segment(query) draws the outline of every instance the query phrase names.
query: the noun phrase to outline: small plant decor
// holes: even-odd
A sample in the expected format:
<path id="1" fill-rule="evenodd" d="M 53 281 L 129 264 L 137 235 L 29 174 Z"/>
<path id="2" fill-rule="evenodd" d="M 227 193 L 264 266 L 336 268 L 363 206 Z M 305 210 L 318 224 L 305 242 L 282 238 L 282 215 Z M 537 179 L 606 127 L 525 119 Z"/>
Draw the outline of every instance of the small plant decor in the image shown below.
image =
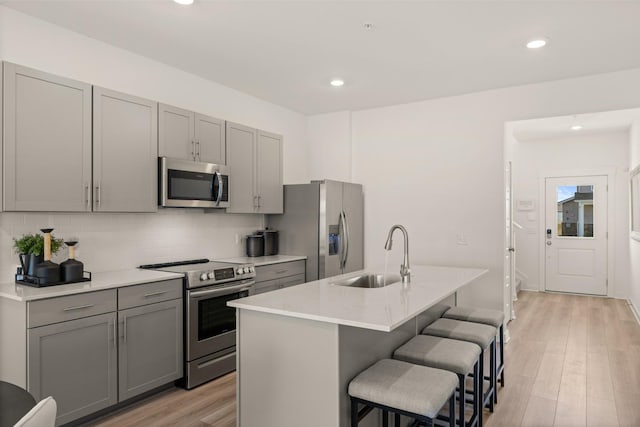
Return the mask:
<path id="1" fill-rule="evenodd" d="M 18 239 L 14 238 L 14 249 L 17 254 L 29 254 L 39 256 L 44 253 L 44 237 L 39 234 L 26 234 Z M 52 234 L 51 239 L 51 253 L 54 254 L 63 246 L 63 239 L 56 239 Z"/>

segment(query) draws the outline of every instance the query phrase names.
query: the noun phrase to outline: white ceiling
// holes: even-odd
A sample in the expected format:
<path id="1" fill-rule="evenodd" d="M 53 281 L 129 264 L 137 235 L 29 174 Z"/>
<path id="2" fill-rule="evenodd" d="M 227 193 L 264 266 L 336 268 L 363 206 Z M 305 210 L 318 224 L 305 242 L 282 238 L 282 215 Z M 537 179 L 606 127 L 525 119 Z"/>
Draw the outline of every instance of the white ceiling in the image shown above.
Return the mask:
<path id="1" fill-rule="evenodd" d="M 294 0 L 284 1 L 196 0 L 193 6 L 180 6 L 169 0 L 0 1 L 4 5 L 294 110 L 308 114 L 383 106 L 491 89 L 640 67 L 640 1 L 592 1 L 362 1 Z M 523 45 L 531 38 L 541 36 L 551 39 L 548 46 L 540 50 L 528 50 Z M 344 78 L 346 85 L 341 88 L 333 88 L 327 83 L 334 77 Z M 373 30 L 365 31 L 363 25 L 368 22 L 375 24 Z"/>

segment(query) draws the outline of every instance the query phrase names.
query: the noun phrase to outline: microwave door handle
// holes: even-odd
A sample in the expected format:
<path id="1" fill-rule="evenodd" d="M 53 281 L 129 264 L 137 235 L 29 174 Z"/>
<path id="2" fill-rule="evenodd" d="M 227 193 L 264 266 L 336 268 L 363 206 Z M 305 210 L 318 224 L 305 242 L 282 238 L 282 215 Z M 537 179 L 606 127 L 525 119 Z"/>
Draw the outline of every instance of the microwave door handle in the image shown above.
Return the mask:
<path id="1" fill-rule="evenodd" d="M 216 171 L 215 176 L 217 177 L 218 183 L 218 194 L 216 200 L 216 206 L 220 206 L 219 205 L 222 199 L 223 193 L 224 180 L 220 172 Z"/>

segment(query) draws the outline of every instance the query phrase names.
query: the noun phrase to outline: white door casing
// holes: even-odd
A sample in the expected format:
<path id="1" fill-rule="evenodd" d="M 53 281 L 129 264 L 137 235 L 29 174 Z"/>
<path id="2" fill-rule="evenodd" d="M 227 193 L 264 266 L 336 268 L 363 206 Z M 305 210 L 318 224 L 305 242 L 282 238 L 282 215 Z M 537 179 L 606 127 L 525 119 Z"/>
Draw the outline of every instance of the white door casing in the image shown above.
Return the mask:
<path id="1" fill-rule="evenodd" d="M 545 290 L 574 293 L 598 295 L 607 295 L 608 285 L 608 175 L 591 175 L 593 176 L 545 177 L 545 229 L 543 235 L 544 242 Z M 559 213 L 558 188 L 571 186 L 593 187 L 592 201 L 582 200 L 578 197 L 571 201 L 574 205 L 573 211 L 564 206 Z M 592 208 L 592 222 L 589 212 Z"/>

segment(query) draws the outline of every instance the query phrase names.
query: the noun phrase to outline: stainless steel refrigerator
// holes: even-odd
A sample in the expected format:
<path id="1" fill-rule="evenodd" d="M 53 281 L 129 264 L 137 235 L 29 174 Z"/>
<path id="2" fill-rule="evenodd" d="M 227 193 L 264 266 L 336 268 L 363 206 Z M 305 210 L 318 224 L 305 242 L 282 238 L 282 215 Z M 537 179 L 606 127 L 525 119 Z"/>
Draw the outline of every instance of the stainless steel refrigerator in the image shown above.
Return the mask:
<path id="1" fill-rule="evenodd" d="M 284 213 L 280 215 L 268 215 L 266 220 L 269 227 L 279 231 L 279 253 L 287 255 L 306 255 L 306 281 L 315 280 L 363 269 L 364 265 L 364 199 L 362 185 L 328 180 L 310 182 L 309 184 L 284 185 Z"/>

